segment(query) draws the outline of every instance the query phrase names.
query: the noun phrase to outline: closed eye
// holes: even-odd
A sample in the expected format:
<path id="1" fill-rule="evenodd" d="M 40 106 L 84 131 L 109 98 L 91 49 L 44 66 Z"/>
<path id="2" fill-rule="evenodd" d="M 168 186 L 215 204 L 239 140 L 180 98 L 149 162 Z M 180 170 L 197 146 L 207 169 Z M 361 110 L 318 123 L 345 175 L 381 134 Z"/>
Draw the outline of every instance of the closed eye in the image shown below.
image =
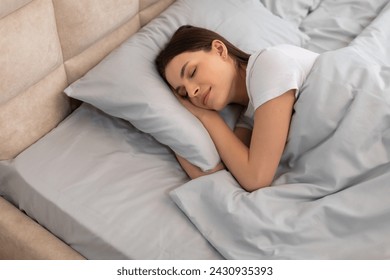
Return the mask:
<path id="1" fill-rule="evenodd" d="M 196 66 L 192 72 L 191 72 L 190 76 L 192 79 L 195 75 L 197 70 L 197 68 Z"/>

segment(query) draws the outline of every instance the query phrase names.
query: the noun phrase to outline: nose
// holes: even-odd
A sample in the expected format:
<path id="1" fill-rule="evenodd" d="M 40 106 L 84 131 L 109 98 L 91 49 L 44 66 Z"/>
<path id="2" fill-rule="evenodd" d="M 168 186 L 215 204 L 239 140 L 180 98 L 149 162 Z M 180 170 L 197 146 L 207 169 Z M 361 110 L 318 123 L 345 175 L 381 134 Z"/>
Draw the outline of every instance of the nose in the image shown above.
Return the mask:
<path id="1" fill-rule="evenodd" d="M 197 85 L 193 83 L 189 83 L 188 85 L 187 83 L 186 89 L 187 93 L 190 98 L 196 97 L 199 93 L 199 87 Z"/>

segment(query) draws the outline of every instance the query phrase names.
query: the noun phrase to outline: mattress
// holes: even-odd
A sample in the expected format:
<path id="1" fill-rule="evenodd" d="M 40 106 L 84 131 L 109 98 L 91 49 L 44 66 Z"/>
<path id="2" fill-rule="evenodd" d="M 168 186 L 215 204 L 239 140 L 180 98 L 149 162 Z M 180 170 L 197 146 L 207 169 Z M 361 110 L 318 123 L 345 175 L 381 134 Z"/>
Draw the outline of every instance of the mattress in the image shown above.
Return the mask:
<path id="1" fill-rule="evenodd" d="M 19 156 L 9 164 L 1 162 L 1 194 L 43 225 L 88 259 L 218 259 L 222 257 L 207 242 L 169 197 L 169 191 L 188 181 L 171 151 L 148 135 L 139 131 L 123 120 L 111 117 L 85 103 L 75 111 L 55 129 Z"/>
<path id="2" fill-rule="evenodd" d="M 178 163 L 171 149 L 123 119 L 109 115 L 85 102 L 57 127 L 14 159 L 0 162 L 0 194 L 88 259 L 249 259 L 354 258 L 390 258 L 388 241 L 382 240 L 390 232 L 388 226 L 382 228 L 383 234 L 378 234 L 381 228 L 374 227 L 372 234 L 366 232 L 359 238 L 350 239 L 350 247 L 363 239 L 380 238 L 378 242 L 368 242 L 366 247 L 357 246 L 357 251 L 335 250 L 341 243 L 331 243 L 335 236 L 349 236 L 339 222 L 352 220 L 359 223 L 356 207 L 342 220 L 338 220 L 339 213 L 327 204 L 332 194 L 341 193 L 343 186 L 337 189 L 310 188 L 315 182 L 300 169 L 294 173 L 287 173 L 287 169 L 292 167 L 294 157 L 325 142 L 304 142 L 307 131 L 290 136 L 291 141 L 284 155 L 284 164 L 280 166 L 276 185 L 283 185 L 281 188 L 249 195 L 242 192 L 234 179 L 225 171 L 190 181 Z M 376 43 L 370 37 L 375 30 L 383 30 L 386 35 L 390 8 L 388 1 L 331 1 L 324 0 L 316 2 L 299 20 L 266 1 L 261 1 L 269 11 L 288 20 L 294 18 L 291 24 L 296 26 L 310 38 L 303 46 L 324 55 L 352 47 L 372 50 L 358 53 L 362 56 L 379 55 L 364 61 L 375 68 L 381 66 L 382 72 L 378 72 L 383 79 L 379 81 L 383 86 L 379 91 L 388 92 L 388 51 L 373 52 L 372 48 L 389 45 L 389 39 L 375 36 Z M 374 194 L 381 196 L 388 194 L 389 164 L 387 158 L 361 177 L 348 182 L 349 186 L 364 186 L 364 182 L 369 181 L 368 187 L 376 184 L 383 187 Z M 256 208 L 256 219 L 249 218 L 241 224 L 242 216 L 235 216 L 226 206 L 238 195 L 250 200 L 245 203 Z M 329 225 L 307 235 L 299 231 L 307 228 L 305 223 L 295 223 L 304 213 L 315 213 L 308 220 Z M 385 222 L 390 214 L 389 209 L 383 200 L 378 199 L 377 214 L 382 219 L 370 220 L 377 225 L 380 221 Z M 335 203 L 348 203 L 349 198 L 361 197 L 366 189 L 356 187 L 348 190 L 362 190 L 355 196 L 344 192 Z M 324 210 L 330 209 L 331 215 L 321 215 L 310 211 L 318 208 L 310 207 L 319 197 L 323 203 L 314 204 Z M 277 222 L 269 220 L 286 211 L 291 211 L 290 219 Z M 384 133 L 384 146 L 375 153 L 389 154 L 388 134 Z M 257 198 L 257 202 L 276 203 L 267 210 L 255 205 L 250 198 Z M 282 191 L 290 184 L 301 184 L 294 196 L 294 192 Z M 293 197 L 288 209 L 283 209 L 284 196 Z M 389 107 L 384 106 L 382 118 L 389 123 Z M 302 126 L 308 125 L 298 118 L 291 125 Z M 285 227 L 284 222 L 298 228 L 291 232 Z M 327 220 L 333 218 L 338 222 L 336 227 Z M 370 227 L 368 215 L 362 225 Z M 260 234 L 268 238 L 263 239 L 251 238 Z M 371 82 L 379 76 L 368 76 Z M 323 242 L 314 242 L 318 235 Z M 340 211 L 348 211 L 348 208 L 336 208 Z M 307 155 L 318 158 L 322 154 Z M 218 200 L 225 204 L 218 208 Z M 296 204 L 303 199 L 307 204 Z M 207 195 L 215 197 L 208 201 Z M 291 241 L 283 243 L 280 238 Z M 383 102 L 390 102 L 386 96 Z M 326 182 L 332 185 L 332 178 Z M 296 165 L 305 164 L 297 161 Z"/>

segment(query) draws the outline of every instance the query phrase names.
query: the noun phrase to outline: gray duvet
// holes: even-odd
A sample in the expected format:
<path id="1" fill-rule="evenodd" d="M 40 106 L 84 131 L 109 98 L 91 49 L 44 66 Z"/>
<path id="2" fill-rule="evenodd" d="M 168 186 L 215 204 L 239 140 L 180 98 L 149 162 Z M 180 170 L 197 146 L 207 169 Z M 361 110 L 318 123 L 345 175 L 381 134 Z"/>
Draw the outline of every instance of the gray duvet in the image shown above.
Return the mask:
<path id="1" fill-rule="evenodd" d="M 316 51 L 333 50 L 321 54 L 303 87 L 296 103 L 287 146 L 272 187 L 250 193 L 244 192 L 227 170 L 189 181 L 170 150 L 124 121 L 109 116 L 86 104 L 82 105 L 57 127 L 14 159 L 9 161 L 0 161 L 0 194 L 89 259 L 367 259 L 390 259 L 390 3 L 377 15 L 388 0 L 323 1 L 318 8 L 304 19 L 299 27 L 312 38 L 306 48 Z"/>
<path id="2" fill-rule="evenodd" d="M 171 196 L 202 233 L 225 258 L 236 259 L 390 259 L 390 22 L 390 4 L 388 4 L 377 18 L 347 47 L 321 54 L 306 81 L 296 104 L 287 145 L 273 186 L 250 193 L 244 192 L 228 172 L 223 171 L 191 181 L 171 192 Z"/>

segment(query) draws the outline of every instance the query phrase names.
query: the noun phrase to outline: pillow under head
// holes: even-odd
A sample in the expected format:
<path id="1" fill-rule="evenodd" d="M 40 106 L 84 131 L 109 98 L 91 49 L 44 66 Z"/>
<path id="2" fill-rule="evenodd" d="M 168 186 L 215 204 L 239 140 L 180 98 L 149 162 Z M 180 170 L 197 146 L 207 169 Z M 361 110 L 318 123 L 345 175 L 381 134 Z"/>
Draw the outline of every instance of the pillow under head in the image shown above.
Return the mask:
<path id="1" fill-rule="evenodd" d="M 168 41 L 177 28 L 186 24 L 207 28 L 219 33 L 238 47 L 247 52 L 252 53 L 260 49 L 273 45 L 285 43 L 301 46 L 308 37 L 288 22 L 274 15 L 269 11 L 257 0 L 216 0 L 212 1 L 204 0 L 177 0 L 166 10 L 112 52 L 84 76 L 65 89 L 65 93 L 69 96 L 91 104 L 109 114 L 129 121 L 138 129 L 155 137 L 157 141 L 168 146 L 175 152 L 203 170 L 209 170 L 219 163 L 220 159 L 215 147 L 208 133 L 199 120 L 183 107 L 176 99 L 169 88 L 159 76 L 154 63 L 155 57 Z"/>

